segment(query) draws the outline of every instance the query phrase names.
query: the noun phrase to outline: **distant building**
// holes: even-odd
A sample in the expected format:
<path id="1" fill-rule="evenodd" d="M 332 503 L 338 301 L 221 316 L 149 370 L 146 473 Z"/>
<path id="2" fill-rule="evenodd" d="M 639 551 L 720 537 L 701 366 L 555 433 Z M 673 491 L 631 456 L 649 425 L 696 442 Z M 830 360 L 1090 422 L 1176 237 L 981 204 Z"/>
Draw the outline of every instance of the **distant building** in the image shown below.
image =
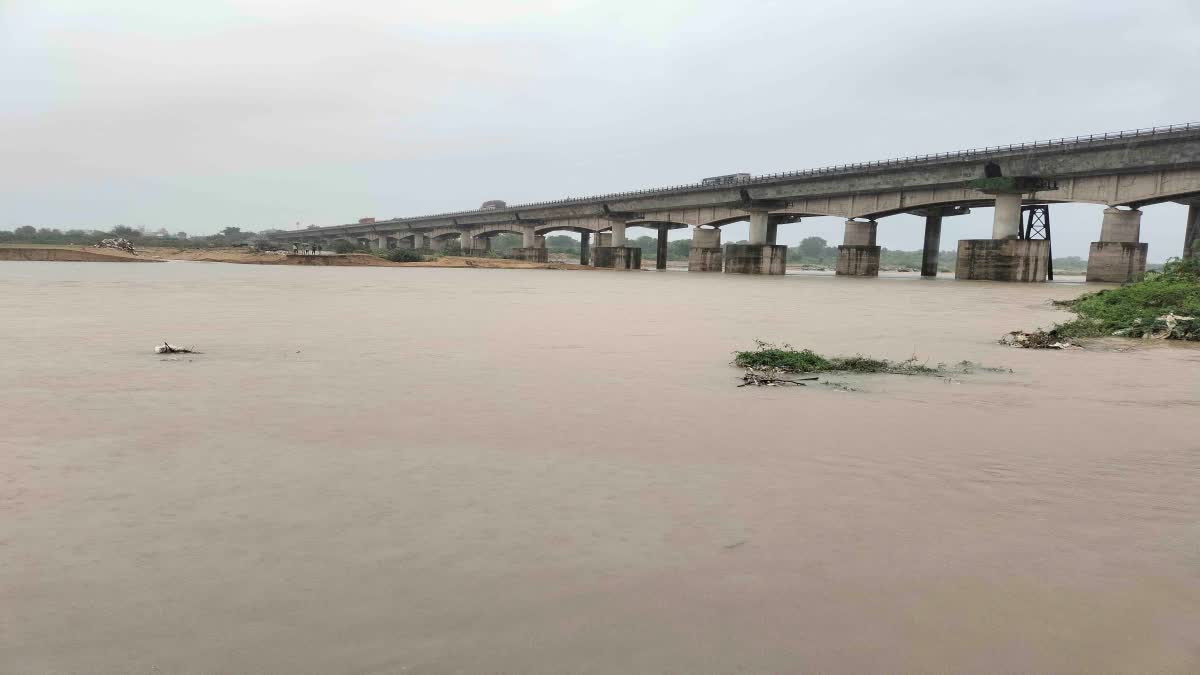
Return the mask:
<path id="1" fill-rule="evenodd" d="M 502 200 L 489 200 L 482 203 L 479 210 L 493 210 L 506 208 L 506 202 Z"/>
<path id="2" fill-rule="evenodd" d="M 701 183 L 704 186 L 711 186 L 735 184 L 742 182 L 750 178 L 751 174 L 747 173 L 737 173 L 725 175 L 704 178 Z"/>
<path id="3" fill-rule="evenodd" d="M 358 221 L 359 224 L 373 224 L 376 222 L 376 218 L 372 217 L 366 217 L 364 218 L 360 218 Z"/>

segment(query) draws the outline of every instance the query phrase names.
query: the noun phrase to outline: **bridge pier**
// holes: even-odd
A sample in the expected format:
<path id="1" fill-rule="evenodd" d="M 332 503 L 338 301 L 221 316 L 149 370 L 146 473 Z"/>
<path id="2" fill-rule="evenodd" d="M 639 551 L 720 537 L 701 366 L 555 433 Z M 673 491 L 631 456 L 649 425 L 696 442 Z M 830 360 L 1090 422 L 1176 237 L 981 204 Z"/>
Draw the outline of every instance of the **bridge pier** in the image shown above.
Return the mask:
<path id="1" fill-rule="evenodd" d="M 630 247 L 626 245 L 626 225 L 624 221 L 612 220 L 612 232 L 608 238 L 608 245 L 599 245 L 592 250 L 593 265 L 598 268 L 608 268 L 622 270 L 628 270 L 641 269 L 641 249 L 637 247 Z"/>
<path id="2" fill-rule="evenodd" d="M 668 240 L 667 236 L 668 230 L 668 226 L 658 226 L 658 235 L 656 244 L 656 270 L 665 270 L 667 265 L 668 249 Z"/>
<path id="3" fill-rule="evenodd" d="M 929 209 L 926 218 L 922 259 L 921 276 L 931 278 L 936 277 L 938 273 L 938 262 L 942 221 L 942 213 L 940 208 Z"/>
<path id="4" fill-rule="evenodd" d="M 688 267 L 688 272 L 721 272 L 723 260 L 721 244 L 721 230 L 717 228 L 704 228 L 697 226 L 693 228 L 691 244 L 689 248 Z"/>
<path id="5" fill-rule="evenodd" d="M 1049 241 L 1020 239 L 1022 192 L 1016 189 L 984 190 L 995 195 L 995 204 L 992 239 L 959 240 L 955 275 L 956 279 L 1025 282 L 1036 282 L 1045 281 L 1047 277 L 1047 256 Z"/>
<path id="6" fill-rule="evenodd" d="M 786 259 L 787 247 L 774 244 L 777 225 L 772 223 L 769 212 L 765 210 L 751 210 L 748 244 L 726 244 L 724 254 L 725 273 L 742 274 L 783 275 L 786 271 Z"/>
<path id="7" fill-rule="evenodd" d="M 581 232 L 580 251 L 580 265 L 590 265 L 590 232 Z"/>
<path id="8" fill-rule="evenodd" d="M 1087 266 L 1086 281 L 1093 282 L 1124 283 L 1141 279 L 1145 273 L 1148 244 L 1139 242 L 1141 211 L 1106 208 L 1102 220 L 1100 241 L 1091 242 Z"/>
<path id="9" fill-rule="evenodd" d="M 534 227 L 530 226 L 524 226 L 522 230 L 522 247 L 514 250 L 514 252 L 519 259 L 532 262 L 547 262 L 548 259 L 545 247 L 545 238 L 536 234 Z"/>
<path id="10" fill-rule="evenodd" d="M 464 233 L 461 238 L 463 242 L 462 250 L 463 256 L 474 257 L 482 257 L 487 255 L 491 250 L 491 241 L 489 237 L 485 236 L 470 236 Z"/>
<path id="11" fill-rule="evenodd" d="M 1197 249 L 1198 244 L 1200 244 L 1200 204 L 1191 204 L 1189 207 L 1185 232 L 1184 244 L 1182 258 L 1189 259 L 1200 253 Z"/>
<path id="12" fill-rule="evenodd" d="M 838 254 L 835 275 L 846 276 L 878 277 L 881 246 L 876 246 L 877 232 L 877 221 L 871 220 L 863 221 L 845 220 L 844 243 L 838 246 Z"/>

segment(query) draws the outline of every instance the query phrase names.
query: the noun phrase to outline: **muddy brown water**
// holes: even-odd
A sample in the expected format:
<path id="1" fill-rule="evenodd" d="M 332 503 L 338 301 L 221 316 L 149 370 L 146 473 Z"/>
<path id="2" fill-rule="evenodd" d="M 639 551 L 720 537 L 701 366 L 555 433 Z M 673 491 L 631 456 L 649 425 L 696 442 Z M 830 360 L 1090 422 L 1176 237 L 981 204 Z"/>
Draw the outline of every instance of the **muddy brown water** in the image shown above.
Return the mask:
<path id="1" fill-rule="evenodd" d="M 130 266 L 0 262 L 0 476 L 0 670 L 7 672 L 571 673 L 830 672 L 1197 672 L 1200 663 L 1200 350 L 1175 344 L 1058 352 L 1013 350 L 993 343 L 1005 330 L 1049 324 L 1065 315 L 1044 303 L 1086 291 L 1084 284 L 1008 285 L 908 278 L 840 279 L 818 275 L 759 278 L 691 274 L 398 268 L 302 268 L 186 263 Z M 951 378 L 869 377 L 852 381 L 859 390 L 739 388 L 729 354 L 759 337 L 828 352 L 952 362 L 967 359 L 1016 371 Z M 164 338 L 204 353 L 170 360 L 151 351 Z"/>

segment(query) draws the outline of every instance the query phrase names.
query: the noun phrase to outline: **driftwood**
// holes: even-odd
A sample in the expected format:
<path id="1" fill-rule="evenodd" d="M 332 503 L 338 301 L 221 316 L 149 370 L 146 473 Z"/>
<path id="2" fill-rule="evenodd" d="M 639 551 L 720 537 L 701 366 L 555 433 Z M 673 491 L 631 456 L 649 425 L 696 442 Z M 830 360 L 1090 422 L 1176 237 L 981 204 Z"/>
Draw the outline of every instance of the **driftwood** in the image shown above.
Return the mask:
<path id="1" fill-rule="evenodd" d="M 780 376 L 784 374 L 782 370 L 775 368 L 764 370 L 756 370 L 749 367 L 743 377 L 743 383 L 736 386 L 740 387 L 753 386 L 784 386 L 788 385 L 805 386 L 804 382 L 818 380 L 818 377 L 808 377 L 796 379 L 786 379 Z"/>

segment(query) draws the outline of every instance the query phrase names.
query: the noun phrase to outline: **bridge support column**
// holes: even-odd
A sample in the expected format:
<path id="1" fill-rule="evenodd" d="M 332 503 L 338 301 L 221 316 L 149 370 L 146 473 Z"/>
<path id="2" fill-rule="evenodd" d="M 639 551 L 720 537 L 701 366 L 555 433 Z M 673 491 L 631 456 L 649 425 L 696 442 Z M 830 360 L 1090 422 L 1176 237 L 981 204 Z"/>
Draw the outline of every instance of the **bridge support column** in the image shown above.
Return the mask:
<path id="1" fill-rule="evenodd" d="M 626 245 L 626 225 L 624 221 L 613 220 L 611 233 L 608 238 L 607 245 L 602 244 L 595 247 L 592 251 L 593 265 L 598 268 L 606 268 L 622 270 L 641 270 L 641 247 L 631 247 Z M 603 234 L 597 239 L 604 239 Z"/>
<path id="2" fill-rule="evenodd" d="M 703 228 L 698 226 L 693 228 L 691 244 L 689 249 L 688 272 L 721 272 L 723 260 L 721 244 L 721 230 L 717 228 Z"/>
<path id="3" fill-rule="evenodd" d="M 783 275 L 786 271 L 786 259 L 787 247 L 774 244 L 774 230 L 769 213 L 765 210 L 752 210 L 750 214 L 750 222 L 748 244 L 726 244 L 724 252 L 724 272 L 736 274 Z"/>
<path id="4" fill-rule="evenodd" d="M 546 262 L 548 260 L 544 237 L 537 236 L 533 226 L 525 226 L 522 231 L 523 246 L 514 252 L 518 258 L 524 260 L 532 262 Z"/>
<path id="5" fill-rule="evenodd" d="M 839 246 L 835 274 L 839 276 L 851 276 L 874 277 L 878 276 L 881 247 L 876 246 L 877 222 L 873 220 L 864 221 L 848 220 L 845 223 L 844 239 L 843 244 Z"/>
<path id="6" fill-rule="evenodd" d="M 668 239 L 667 235 L 669 230 L 667 226 L 659 226 L 658 231 L 656 251 L 656 270 L 665 270 L 667 266 L 668 248 Z"/>
<path id="7" fill-rule="evenodd" d="M 995 195 L 995 204 L 992 239 L 996 240 L 1003 239 L 1016 239 L 1020 236 L 1021 222 L 1021 211 L 1022 193 L 1000 192 Z"/>
<path id="8" fill-rule="evenodd" d="M 922 277 L 932 278 L 938 275 L 938 262 L 942 221 L 941 209 L 930 209 L 926 216 L 921 273 Z"/>
<path id="9" fill-rule="evenodd" d="M 1014 190 L 992 191 L 996 197 L 992 239 L 970 240 L 959 240 L 955 275 L 956 279 L 1027 282 L 1045 281 L 1047 277 L 1047 253 L 1049 242 L 1044 240 L 1019 239 L 1021 227 L 1021 207 L 1022 193 Z"/>
<path id="10" fill-rule="evenodd" d="M 1184 248 L 1182 256 L 1185 259 L 1189 259 L 1196 255 L 1200 255 L 1200 250 L 1197 250 L 1197 246 L 1200 245 L 1200 204 L 1190 204 L 1188 213 L 1184 241 Z"/>
<path id="11" fill-rule="evenodd" d="M 753 245 L 760 246 L 768 244 L 769 220 L 769 212 L 761 210 L 755 210 L 750 213 L 748 244 Z"/>
<path id="12" fill-rule="evenodd" d="M 415 233 L 413 236 L 413 248 L 416 250 L 428 250 L 428 239 L 423 233 Z"/>
<path id="13" fill-rule="evenodd" d="M 1100 241 L 1091 243 L 1088 260 L 1086 280 L 1090 282 L 1124 283 L 1141 279 L 1145 273 L 1148 244 L 1139 242 L 1141 211 L 1106 208 L 1103 214 Z"/>
<path id="14" fill-rule="evenodd" d="M 480 257 L 485 256 L 491 251 L 491 241 L 489 237 L 483 236 L 470 236 L 464 233 L 461 239 L 463 243 L 463 255 L 470 257 Z"/>
<path id="15" fill-rule="evenodd" d="M 590 233 L 588 232 L 581 233 L 580 250 L 580 265 L 589 265 L 591 260 L 590 253 Z"/>

